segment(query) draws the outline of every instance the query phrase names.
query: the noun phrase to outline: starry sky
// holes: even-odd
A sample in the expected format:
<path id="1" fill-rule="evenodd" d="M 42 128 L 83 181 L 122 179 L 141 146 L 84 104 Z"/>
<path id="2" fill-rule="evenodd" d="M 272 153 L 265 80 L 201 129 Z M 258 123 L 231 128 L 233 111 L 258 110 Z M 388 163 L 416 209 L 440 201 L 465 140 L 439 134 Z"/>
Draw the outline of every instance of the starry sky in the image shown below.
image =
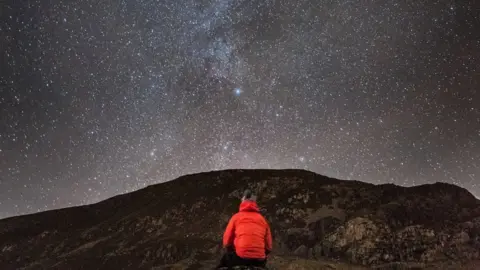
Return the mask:
<path id="1" fill-rule="evenodd" d="M 49 0 L 4 0 L 0 6 L 0 217 L 4 217 L 94 202 L 190 173 L 231 168 L 301 168 L 341 179 L 353 179 L 374 183 L 394 183 L 407 186 L 442 181 L 459 185 L 480 196 L 480 82 L 480 2 L 443 0 L 425 1 L 243 0 Z"/>

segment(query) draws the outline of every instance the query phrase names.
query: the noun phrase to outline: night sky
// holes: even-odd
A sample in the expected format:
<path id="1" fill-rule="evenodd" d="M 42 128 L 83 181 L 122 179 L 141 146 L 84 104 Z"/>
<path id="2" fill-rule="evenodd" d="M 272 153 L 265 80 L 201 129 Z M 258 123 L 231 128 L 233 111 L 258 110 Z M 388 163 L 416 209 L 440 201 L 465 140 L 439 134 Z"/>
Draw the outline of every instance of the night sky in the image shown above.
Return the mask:
<path id="1" fill-rule="evenodd" d="M 50 0 L 5 0 L 0 3 L 0 217 L 4 217 L 94 202 L 190 173 L 231 168 L 302 168 L 341 179 L 353 179 L 374 183 L 392 183 L 409 186 L 440 181 L 458 184 L 480 197 L 480 13 L 480 1 L 371 1 L 297 0 Z"/>

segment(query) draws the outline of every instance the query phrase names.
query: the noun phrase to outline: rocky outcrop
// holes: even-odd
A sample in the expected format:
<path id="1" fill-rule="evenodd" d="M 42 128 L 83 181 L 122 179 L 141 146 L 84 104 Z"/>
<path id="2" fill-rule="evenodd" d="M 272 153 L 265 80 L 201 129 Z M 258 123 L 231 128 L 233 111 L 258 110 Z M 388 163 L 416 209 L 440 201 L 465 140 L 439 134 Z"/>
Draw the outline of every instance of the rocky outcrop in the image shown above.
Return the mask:
<path id="1" fill-rule="evenodd" d="M 229 170 L 184 176 L 173 181 L 148 187 L 132 193 L 121 195 L 93 205 L 58 210 L 0 220 L 0 269 L 211 269 L 221 255 L 220 243 L 223 230 L 229 218 L 238 208 L 239 199 L 243 190 L 248 187 L 258 193 L 258 201 L 272 228 L 276 248 L 269 263 L 272 269 L 342 269 L 340 265 L 348 265 L 349 269 L 363 268 L 392 269 L 409 266 L 422 268 L 460 269 L 476 263 L 480 258 L 480 202 L 467 191 L 457 186 L 441 183 L 406 188 L 393 185 L 376 185 L 353 181 L 343 181 L 300 170 Z"/>

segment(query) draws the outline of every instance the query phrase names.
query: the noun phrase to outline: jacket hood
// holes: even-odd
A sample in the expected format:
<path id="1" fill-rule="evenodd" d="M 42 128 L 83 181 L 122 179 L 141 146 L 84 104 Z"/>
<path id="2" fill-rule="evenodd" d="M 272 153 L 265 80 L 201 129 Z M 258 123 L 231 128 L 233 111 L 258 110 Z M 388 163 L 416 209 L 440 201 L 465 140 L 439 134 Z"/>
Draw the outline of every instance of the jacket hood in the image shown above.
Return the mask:
<path id="1" fill-rule="evenodd" d="M 248 212 L 258 212 L 260 211 L 258 206 L 256 202 L 255 201 L 245 200 L 246 201 L 242 201 L 239 208 L 239 211 Z"/>

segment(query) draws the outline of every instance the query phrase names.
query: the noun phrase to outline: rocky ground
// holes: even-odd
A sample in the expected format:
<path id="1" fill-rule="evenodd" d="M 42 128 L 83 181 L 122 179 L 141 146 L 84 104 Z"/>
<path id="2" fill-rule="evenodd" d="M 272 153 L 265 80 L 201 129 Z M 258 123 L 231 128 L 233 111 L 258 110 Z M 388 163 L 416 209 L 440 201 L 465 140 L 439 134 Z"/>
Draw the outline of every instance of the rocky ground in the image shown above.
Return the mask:
<path id="1" fill-rule="evenodd" d="M 465 189 L 449 184 L 439 183 L 406 188 L 389 184 L 379 185 L 333 179 L 302 170 L 229 170 L 184 176 L 173 181 L 148 187 L 132 193 L 121 195 L 96 204 L 52 211 L 0 220 L 0 269 L 212 269 L 221 254 L 220 242 L 223 230 L 230 216 L 237 211 L 241 193 L 246 187 L 258 192 L 258 201 L 273 230 L 275 251 L 269 263 L 270 269 L 480 269 L 480 202 Z"/>

